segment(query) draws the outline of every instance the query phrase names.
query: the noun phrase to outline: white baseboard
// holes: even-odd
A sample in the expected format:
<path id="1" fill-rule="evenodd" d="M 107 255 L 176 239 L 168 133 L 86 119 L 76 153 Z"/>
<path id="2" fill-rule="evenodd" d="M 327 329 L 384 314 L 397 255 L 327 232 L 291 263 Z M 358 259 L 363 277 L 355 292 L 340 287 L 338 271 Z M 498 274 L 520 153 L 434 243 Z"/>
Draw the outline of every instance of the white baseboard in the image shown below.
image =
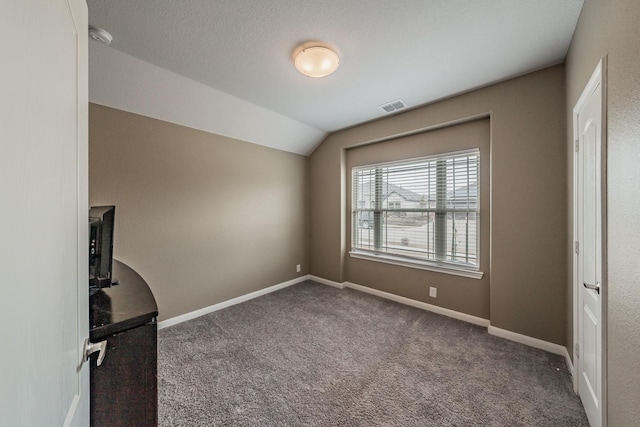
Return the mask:
<path id="1" fill-rule="evenodd" d="M 158 322 L 158 329 L 162 329 L 168 327 L 214 312 L 273 292 L 296 284 L 304 281 L 310 278 L 309 274 L 300 277 L 253 292 L 229 300 L 187 313 L 168 319 Z"/>
<path id="2" fill-rule="evenodd" d="M 488 326 L 488 332 L 489 334 L 523 344 L 549 352 L 555 354 L 563 356 L 568 355 L 566 347 L 535 338 L 510 331 L 491 326 Z"/>
<path id="3" fill-rule="evenodd" d="M 340 289 L 344 289 L 345 287 L 345 283 L 347 282 L 341 283 L 322 278 L 317 276 L 309 275 L 308 278 L 310 280 Z"/>
<path id="4" fill-rule="evenodd" d="M 574 368 L 570 356 L 566 347 L 561 345 L 549 342 L 521 334 L 491 326 L 488 326 L 488 332 L 489 334 L 516 342 L 532 347 L 540 349 L 558 355 L 563 356 L 569 373 L 574 377 Z"/>
<path id="5" fill-rule="evenodd" d="M 216 304 L 162 321 L 158 323 L 158 329 L 162 329 L 253 299 L 307 280 L 311 280 L 340 289 L 349 288 L 374 295 L 400 303 L 446 316 L 484 327 L 488 328 L 489 334 L 513 341 L 556 354 L 564 356 L 569 372 L 574 376 L 574 367 L 566 347 L 506 330 L 491 326 L 489 320 L 426 303 L 349 282 L 340 283 L 312 275 L 306 275 L 288 281 Z"/>
<path id="6" fill-rule="evenodd" d="M 349 282 L 340 283 L 332 281 L 315 276 L 309 276 L 309 279 L 314 281 L 341 289 L 345 288 L 349 288 L 374 295 L 407 305 L 450 317 L 487 328 L 489 334 L 513 341 L 549 352 L 555 354 L 563 356 L 567 365 L 569 372 L 574 376 L 574 368 L 570 357 L 567 348 L 563 346 L 495 327 L 490 325 L 490 320 L 470 315 L 441 307 L 393 294 Z"/>
<path id="7" fill-rule="evenodd" d="M 344 282 L 344 287 L 346 287 L 374 295 L 390 300 L 407 305 L 436 313 L 481 326 L 485 327 L 489 326 L 489 320 L 448 309 L 426 303 L 386 292 L 348 282 Z"/>

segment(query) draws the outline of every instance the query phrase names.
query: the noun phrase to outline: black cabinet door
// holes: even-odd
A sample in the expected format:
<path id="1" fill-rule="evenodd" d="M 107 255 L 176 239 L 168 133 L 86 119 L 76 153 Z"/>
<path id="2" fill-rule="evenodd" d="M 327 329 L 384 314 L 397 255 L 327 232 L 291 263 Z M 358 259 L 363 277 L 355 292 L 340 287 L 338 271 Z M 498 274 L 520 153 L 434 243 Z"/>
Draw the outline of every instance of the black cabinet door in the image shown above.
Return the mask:
<path id="1" fill-rule="evenodd" d="M 96 366 L 97 352 L 91 356 L 90 381 L 90 418 L 92 427 L 157 426 L 157 325 L 153 322 L 108 337 L 106 354 L 101 366 Z"/>

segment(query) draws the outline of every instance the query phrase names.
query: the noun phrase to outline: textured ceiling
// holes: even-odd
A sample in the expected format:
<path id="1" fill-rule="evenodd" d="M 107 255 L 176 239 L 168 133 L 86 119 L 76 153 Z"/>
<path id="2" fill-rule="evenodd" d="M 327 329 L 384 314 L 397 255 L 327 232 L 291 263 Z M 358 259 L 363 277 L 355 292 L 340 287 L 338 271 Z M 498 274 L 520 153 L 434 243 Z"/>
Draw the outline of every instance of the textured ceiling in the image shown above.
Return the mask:
<path id="1" fill-rule="evenodd" d="M 108 29 L 114 37 L 111 47 L 147 62 L 321 130 L 329 132 L 381 117 L 386 114 L 377 106 L 399 98 L 411 108 L 564 61 L 583 4 L 582 0 L 331 0 L 314 1 L 294 0 L 192 0 L 188 1 L 150 0 L 88 0 L 90 24 Z M 335 48 L 341 58 L 341 65 L 335 73 L 325 79 L 313 79 L 299 74 L 293 66 L 291 54 L 297 45 L 308 40 L 320 40 Z"/>

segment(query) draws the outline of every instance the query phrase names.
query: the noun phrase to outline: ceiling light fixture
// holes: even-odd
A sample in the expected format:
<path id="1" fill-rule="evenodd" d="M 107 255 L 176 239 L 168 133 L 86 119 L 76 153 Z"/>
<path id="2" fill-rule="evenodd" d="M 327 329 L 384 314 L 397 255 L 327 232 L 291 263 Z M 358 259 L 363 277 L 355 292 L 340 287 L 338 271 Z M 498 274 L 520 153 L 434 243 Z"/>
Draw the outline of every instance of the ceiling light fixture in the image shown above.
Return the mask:
<path id="1" fill-rule="evenodd" d="M 297 70 L 301 73 L 307 76 L 317 78 L 325 77 L 335 72 L 339 65 L 339 58 L 335 51 L 326 47 L 317 45 L 313 45 L 305 47 L 308 43 L 298 47 L 294 53 L 294 62 Z"/>
<path id="2" fill-rule="evenodd" d="M 89 25 L 89 37 L 94 40 L 105 45 L 110 45 L 113 39 L 111 34 L 107 31 L 101 28 Z"/>

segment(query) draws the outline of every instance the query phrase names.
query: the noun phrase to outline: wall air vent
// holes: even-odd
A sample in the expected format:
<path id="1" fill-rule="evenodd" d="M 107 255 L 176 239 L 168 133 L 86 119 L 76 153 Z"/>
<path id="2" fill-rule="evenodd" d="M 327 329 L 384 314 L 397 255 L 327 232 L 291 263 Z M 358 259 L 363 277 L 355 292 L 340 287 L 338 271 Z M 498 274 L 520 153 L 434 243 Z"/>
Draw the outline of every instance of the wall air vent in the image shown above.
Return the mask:
<path id="1" fill-rule="evenodd" d="M 387 113 L 390 113 L 406 108 L 407 106 L 404 101 L 403 101 L 399 99 L 382 105 L 381 104 L 380 108 Z"/>

